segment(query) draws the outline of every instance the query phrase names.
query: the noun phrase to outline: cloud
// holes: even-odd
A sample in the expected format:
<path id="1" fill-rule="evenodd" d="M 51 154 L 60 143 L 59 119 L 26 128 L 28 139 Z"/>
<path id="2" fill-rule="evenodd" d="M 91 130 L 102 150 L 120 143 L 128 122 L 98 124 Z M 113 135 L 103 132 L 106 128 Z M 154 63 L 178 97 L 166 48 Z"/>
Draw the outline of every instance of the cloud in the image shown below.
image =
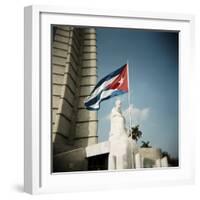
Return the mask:
<path id="1" fill-rule="evenodd" d="M 150 111 L 150 108 L 146 107 L 148 108 L 139 108 L 135 107 L 131 104 L 128 108 L 123 111 L 121 112 L 123 112 L 123 116 L 124 116 L 128 125 L 129 121 L 129 112 L 130 112 L 132 120 L 132 124 L 135 125 L 139 124 L 139 125 L 144 121 L 148 119 Z M 110 120 L 110 113 L 103 119 Z"/>
<path id="2" fill-rule="evenodd" d="M 123 114 L 126 119 L 127 122 L 129 122 L 129 112 L 130 112 L 132 120 L 132 122 L 134 125 L 139 124 L 140 124 L 144 121 L 149 117 L 150 108 L 141 108 L 133 107 L 132 103 L 127 109 L 123 111 Z"/>

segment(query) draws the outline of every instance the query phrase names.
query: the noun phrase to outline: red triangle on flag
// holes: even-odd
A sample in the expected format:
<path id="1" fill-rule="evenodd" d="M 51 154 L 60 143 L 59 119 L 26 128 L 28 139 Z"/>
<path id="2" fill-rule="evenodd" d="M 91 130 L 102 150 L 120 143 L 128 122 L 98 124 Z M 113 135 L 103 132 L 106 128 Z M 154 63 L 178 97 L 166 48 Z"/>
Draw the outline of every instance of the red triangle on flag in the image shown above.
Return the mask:
<path id="1" fill-rule="evenodd" d="M 128 71 L 127 66 L 128 68 L 127 64 L 124 68 L 112 83 L 107 86 L 107 89 L 115 89 L 119 90 L 128 91 Z"/>

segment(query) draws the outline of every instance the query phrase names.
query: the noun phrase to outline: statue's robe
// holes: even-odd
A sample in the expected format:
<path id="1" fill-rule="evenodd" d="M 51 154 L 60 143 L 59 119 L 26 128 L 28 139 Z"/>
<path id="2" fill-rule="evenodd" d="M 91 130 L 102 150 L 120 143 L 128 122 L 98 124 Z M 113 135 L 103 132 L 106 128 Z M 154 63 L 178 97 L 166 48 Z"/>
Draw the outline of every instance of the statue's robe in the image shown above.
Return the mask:
<path id="1" fill-rule="evenodd" d="M 109 163 L 108 169 L 112 170 L 115 169 L 129 169 L 134 168 L 133 149 L 133 142 L 131 138 L 127 136 L 127 131 L 125 127 L 125 119 L 122 114 L 120 110 L 115 108 L 112 109 L 111 116 L 111 127 L 109 141 L 110 146 Z"/>

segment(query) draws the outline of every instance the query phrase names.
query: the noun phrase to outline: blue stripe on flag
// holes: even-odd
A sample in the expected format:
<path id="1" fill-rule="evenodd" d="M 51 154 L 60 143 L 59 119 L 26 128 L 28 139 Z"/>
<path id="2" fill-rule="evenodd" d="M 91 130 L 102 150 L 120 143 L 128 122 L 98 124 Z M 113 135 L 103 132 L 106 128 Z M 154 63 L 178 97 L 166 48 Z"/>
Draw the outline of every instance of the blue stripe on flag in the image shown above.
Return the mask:
<path id="1" fill-rule="evenodd" d="M 124 66 L 125 68 L 127 64 L 124 65 L 118 69 L 113 72 L 109 74 L 99 81 L 95 87 L 90 94 L 90 95 L 104 82 L 112 78 L 118 74 L 121 74 L 119 73 L 123 70 Z"/>
<path id="2" fill-rule="evenodd" d="M 99 110 L 100 108 L 100 103 L 103 101 L 115 96 L 121 95 L 125 93 L 127 93 L 127 91 L 119 90 L 113 91 L 111 95 L 105 98 L 102 98 L 100 102 L 99 101 L 99 105 L 97 109 L 95 109 L 91 107 L 90 106 L 94 105 L 100 98 L 102 92 L 106 91 L 104 90 L 94 98 L 87 102 L 85 102 L 85 106 L 86 106 L 88 110 Z"/>

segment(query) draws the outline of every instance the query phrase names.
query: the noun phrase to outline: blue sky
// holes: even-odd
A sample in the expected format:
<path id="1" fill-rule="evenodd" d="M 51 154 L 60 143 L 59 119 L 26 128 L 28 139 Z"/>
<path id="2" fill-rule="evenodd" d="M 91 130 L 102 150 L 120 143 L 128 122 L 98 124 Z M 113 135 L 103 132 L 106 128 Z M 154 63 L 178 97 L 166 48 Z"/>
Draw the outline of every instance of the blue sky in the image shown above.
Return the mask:
<path id="1" fill-rule="evenodd" d="M 97 28 L 97 50 L 98 80 L 99 80 L 109 73 L 117 69 L 128 61 L 129 63 L 131 95 L 131 104 L 129 108 L 131 110 L 133 123 L 134 125 L 139 124 L 144 136 L 138 141 L 140 145 L 142 140 L 146 141 L 150 141 L 150 145 L 154 147 L 158 147 L 165 151 L 169 152 L 171 156 L 176 157 L 178 156 L 178 33 L 127 29 Z M 108 139 L 110 127 L 109 115 L 116 99 L 121 99 L 122 103 L 122 110 L 125 116 L 127 116 L 128 105 L 127 94 L 126 94 L 107 100 L 101 103 L 101 107 L 98 113 L 99 124 L 98 125 L 98 138 L 99 142 L 105 141 Z"/>

